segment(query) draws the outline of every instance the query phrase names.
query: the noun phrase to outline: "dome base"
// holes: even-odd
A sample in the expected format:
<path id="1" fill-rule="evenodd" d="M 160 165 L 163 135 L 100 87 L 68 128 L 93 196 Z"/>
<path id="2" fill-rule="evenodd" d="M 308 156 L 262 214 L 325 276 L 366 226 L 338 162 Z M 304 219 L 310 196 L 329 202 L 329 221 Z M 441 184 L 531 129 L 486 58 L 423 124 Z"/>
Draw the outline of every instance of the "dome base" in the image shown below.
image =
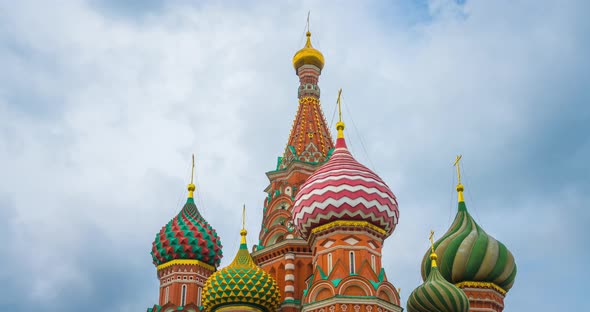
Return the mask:
<path id="1" fill-rule="evenodd" d="M 470 309 L 478 311 L 487 311 L 502 312 L 504 308 L 504 295 L 495 288 L 493 287 L 488 287 L 480 284 L 494 284 L 491 283 L 463 282 L 456 285 L 456 286 L 464 291 L 468 298 L 470 306 Z"/>

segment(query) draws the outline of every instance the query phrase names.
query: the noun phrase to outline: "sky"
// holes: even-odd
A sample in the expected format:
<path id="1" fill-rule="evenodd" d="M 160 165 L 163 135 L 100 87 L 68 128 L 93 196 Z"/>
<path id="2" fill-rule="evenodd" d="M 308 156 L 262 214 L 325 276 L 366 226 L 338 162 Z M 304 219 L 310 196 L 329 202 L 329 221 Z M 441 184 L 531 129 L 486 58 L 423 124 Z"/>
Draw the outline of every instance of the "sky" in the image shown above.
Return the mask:
<path id="1" fill-rule="evenodd" d="M 191 153 L 196 153 L 196 205 L 221 237 L 225 255 L 221 266 L 227 265 L 238 248 L 241 204 L 246 204 L 250 246 L 257 243 L 267 179 L 264 173 L 275 168 L 277 157 L 283 152 L 297 107 L 298 81 L 290 60 L 304 43 L 307 12 L 311 11 L 312 44 L 324 53 L 326 64 L 319 81 L 323 110 L 333 132 L 337 89 L 342 88 L 347 141 L 352 154 L 382 177 L 399 199 L 400 220 L 395 232 L 384 244 L 383 261 L 389 280 L 401 289 L 402 303 L 421 282 L 420 263 L 432 228 L 440 237 L 450 225 L 456 210 L 455 175 L 454 156 L 462 153 L 467 206 L 478 223 L 513 252 L 519 272 L 505 302 L 505 312 L 590 310 L 590 301 L 586 300 L 588 251 L 590 184 L 590 61 L 589 1 L 456 0 L 196 2 L 192 1 L 34 1 L 0 2 L 0 221 L 1 311 L 143 311 L 158 301 L 158 282 L 149 252 L 156 233 L 182 208 L 190 175 Z"/>

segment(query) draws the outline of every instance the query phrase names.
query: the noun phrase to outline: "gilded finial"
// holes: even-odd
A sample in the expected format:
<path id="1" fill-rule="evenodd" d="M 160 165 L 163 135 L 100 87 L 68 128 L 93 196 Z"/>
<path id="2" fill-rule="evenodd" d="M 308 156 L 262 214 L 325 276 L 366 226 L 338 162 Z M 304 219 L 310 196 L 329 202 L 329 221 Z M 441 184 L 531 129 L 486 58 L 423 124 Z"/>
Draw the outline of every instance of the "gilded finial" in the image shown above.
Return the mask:
<path id="1" fill-rule="evenodd" d="M 307 22 L 307 29 L 306 36 L 307 38 L 305 47 L 310 48 L 312 47 L 311 42 L 311 38 L 310 40 L 311 35 L 310 28 L 310 11 L 308 11 Z"/>
<path id="2" fill-rule="evenodd" d="M 313 47 L 311 42 L 310 19 L 310 10 L 308 13 L 306 27 L 306 42 L 303 48 L 296 52 L 293 58 L 293 65 L 297 75 L 298 74 L 298 70 L 301 66 L 306 65 L 313 65 L 319 68 L 320 70 L 323 69 L 325 62 L 324 57 L 321 52 Z"/>
<path id="3" fill-rule="evenodd" d="M 458 183 L 456 189 L 458 193 L 458 201 L 460 202 L 464 202 L 464 198 L 463 194 L 464 188 L 462 184 L 461 183 L 460 161 L 462 157 L 462 155 L 458 155 L 456 158 L 454 165 L 457 169 Z"/>
<path id="4" fill-rule="evenodd" d="M 429 238 L 431 245 L 431 256 L 430 254 L 431 262 L 431 266 L 433 267 L 437 267 L 437 262 L 436 264 L 437 257 L 434 247 L 434 241 L 433 237 L 434 235 L 434 231 L 432 230 L 431 229 Z"/>
<path id="5" fill-rule="evenodd" d="M 345 129 L 345 125 L 343 121 L 342 120 L 341 99 L 342 87 L 341 89 L 340 87 L 338 94 L 337 101 L 339 116 L 339 120 L 336 125 L 336 128 L 338 132 L 337 138 L 344 138 L 343 130 Z"/>
<path id="6" fill-rule="evenodd" d="M 192 154 L 192 163 L 191 176 L 191 180 L 189 185 L 188 186 L 189 195 L 188 196 L 189 198 L 193 198 L 194 196 L 194 192 L 196 188 L 195 184 L 193 183 L 194 181 L 194 171 L 195 165 L 194 154 Z"/>
<path id="7" fill-rule="evenodd" d="M 246 223 L 245 219 L 246 213 L 245 208 L 245 204 L 243 205 L 242 218 L 242 228 L 240 232 L 241 238 L 241 244 L 246 244 L 246 239 L 247 231 L 245 228 L 245 223 Z"/>

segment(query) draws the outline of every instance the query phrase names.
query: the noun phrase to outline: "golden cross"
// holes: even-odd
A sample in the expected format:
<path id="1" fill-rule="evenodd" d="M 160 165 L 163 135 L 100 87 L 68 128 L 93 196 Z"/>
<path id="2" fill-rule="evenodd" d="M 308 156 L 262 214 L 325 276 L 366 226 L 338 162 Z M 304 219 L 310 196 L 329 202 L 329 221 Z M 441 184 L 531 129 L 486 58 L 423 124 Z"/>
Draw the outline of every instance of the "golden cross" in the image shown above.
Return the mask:
<path id="1" fill-rule="evenodd" d="M 434 250 L 434 241 L 433 237 L 434 235 L 434 231 L 432 230 L 431 229 L 429 239 L 431 243 L 431 247 L 432 253 L 436 252 Z"/>
<path id="2" fill-rule="evenodd" d="M 307 32 L 311 31 L 310 30 L 310 10 L 308 11 L 307 22 Z"/>
<path id="3" fill-rule="evenodd" d="M 245 227 L 245 203 L 243 206 L 242 221 L 242 228 L 244 231 Z"/>
<path id="4" fill-rule="evenodd" d="M 458 155 L 456 158 L 454 165 L 455 166 L 457 167 L 458 183 L 459 184 L 461 184 L 461 180 L 460 165 L 460 161 L 462 157 L 462 155 Z"/>
<path id="5" fill-rule="evenodd" d="M 339 122 L 342 122 L 342 117 L 341 102 L 341 98 L 342 88 L 340 88 L 338 94 L 337 102 L 338 106 L 339 114 Z"/>
<path id="6" fill-rule="evenodd" d="M 195 163 L 194 152 L 192 155 L 192 164 L 191 179 L 191 184 L 195 184 L 193 182 L 194 173 Z"/>

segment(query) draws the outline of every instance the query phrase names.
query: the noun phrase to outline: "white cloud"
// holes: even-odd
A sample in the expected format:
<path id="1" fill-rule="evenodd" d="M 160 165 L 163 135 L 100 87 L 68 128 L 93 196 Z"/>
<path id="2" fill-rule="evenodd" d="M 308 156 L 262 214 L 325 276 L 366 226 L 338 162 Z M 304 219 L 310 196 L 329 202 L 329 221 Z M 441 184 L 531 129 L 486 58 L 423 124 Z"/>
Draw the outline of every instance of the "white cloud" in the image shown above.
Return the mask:
<path id="1" fill-rule="evenodd" d="M 541 183 L 526 176 L 537 167 L 522 169 L 511 183 L 509 169 L 528 164 L 532 139 L 548 117 L 560 113 L 565 79 L 581 76 L 587 40 L 582 39 L 574 8 L 546 3 L 548 10 L 513 2 L 468 2 L 464 7 L 448 1 L 431 1 L 429 9 L 431 19 L 403 27 L 389 21 L 403 18 L 400 10 L 378 12 L 357 3 L 288 3 L 282 8 L 260 4 L 239 9 L 207 4 L 197 8 L 175 3 L 131 20 L 70 1 L 56 8 L 43 3 L 20 3 L 1 16 L 5 30 L 0 32 L 0 60 L 5 70 L 0 76 L 0 170 L 7 179 L 0 180 L 2 195 L 15 211 L 7 226 L 20 271 L 27 267 L 34 289 L 26 295 L 47 304 L 62 300 L 72 286 L 99 297 L 101 290 L 88 261 L 109 265 L 151 283 L 149 293 L 136 293 L 111 304 L 122 309 L 142 309 L 157 301 L 154 271 L 148 268 L 151 238 L 178 210 L 184 199 L 192 151 L 197 157 L 198 204 L 203 214 L 223 238 L 225 266 L 231 259 L 238 245 L 239 209 L 246 202 L 251 244 L 256 244 L 267 178 L 263 174 L 272 169 L 286 142 L 296 108 L 297 80 L 289 60 L 303 42 L 303 25 L 308 6 L 312 11 L 313 42 L 328 59 L 320 81 L 324 111 L 330 122 L 337 88 L 343 87 L 349 142 L 357 159 L 373 168 L 388 182 L 400 200 L 400 226 L 385 245 L 384 256 L 388 276 L 406 297 L 419 282 L 419 263 L 427 245 L 426 236 L 431 227 L 442 235 L 454 215 L 450 164 L 456 153 L 463 153 L 469 174 L 467 188 L 473 191 L 477 220 L 515 253 L 521 272 L 507 300 L 506 312 L 527 309 L 539 294 L 522 292 L 540 273 L 531 269 L 536 247 L 512 228 L 521 225 L 544 240 L 569 241 L 563 225 L 580 224 L 572 215 L 559 215 L 552 207 L 559 204 L 565 185 L 550 194 L 540 193 Z M 538 210 L 543 217 L 539 224 L 559 217 L 564 221 L 547 228 L 528 222 Z M 523 187 L 521 200 L 503 199 L 496 191 L 519 194 L 518 183 L 527 181 L 534 186 Z M 559 254 L 572 254 L 581 238 L 573 235 L 574 245 L 563 244 Z M 564 98 L 574 102 L 584 90 L 574 89 Z M 569 201 L 580 204 L 587 194 L 574 192 Z M 93 257 L 86 256 L 97 240 L 102 241 Z M 354 126 L 358 129 L 369 154 L 364 153 Z M 550 270 L 558 271 L 558 263 L 546 263 Z M 529 198 L 548 197 L 538 202 Z M 559 231 L 563 236 L 547 235 Z"/>

